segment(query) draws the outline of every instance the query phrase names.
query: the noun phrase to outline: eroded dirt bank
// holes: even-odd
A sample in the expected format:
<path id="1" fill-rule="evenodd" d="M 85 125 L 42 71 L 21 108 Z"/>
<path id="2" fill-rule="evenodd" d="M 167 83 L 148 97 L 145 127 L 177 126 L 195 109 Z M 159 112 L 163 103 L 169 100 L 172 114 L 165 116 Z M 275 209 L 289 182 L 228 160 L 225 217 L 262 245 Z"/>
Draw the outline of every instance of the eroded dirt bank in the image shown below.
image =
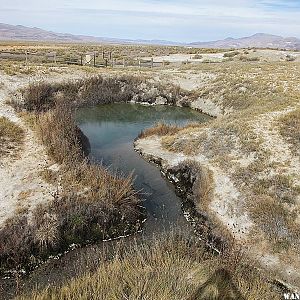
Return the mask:
<path id="1" fill-rule="evenodd" d="M 146 159 L 158 162 L 164 174 L 168 174 L 171 169 L 177 169 L 185 165 L 181 162 L 188 161 L 199 165 L 211 174 L 211 184 L 210 197 L 194 198 L 196 208 L 200 214 L 205 213 L 214 224 L 218 224 L 226 233 L 230 232 L 233 239 L 257 264 L 261 268 L 268 270 L 270 277 L 276 278 L 299 288 L 300 284 L 299 269 L 299 201 L 300 197 L 299 178 L 300 163 L 299 152 L 299 115 L 299 81 L 297 77 L 299 73 L 299 65 L 279 64 L 276 70 L 274 65 L 264 64 L 231 65 L 227 71 L 220 66 L 204 68 L 214 72 L 215 77 L 207 84 L 190 86 L 198 97 L 191 105 L 194 109 L 197 103 L 213 104 L 213 106 L 207 105 L 203 108 L 218 118 L 207 124 L 189 127 L 179 130 L 156 134 L 157 130 L 153 130 L 135 142 L 135 147 Z M 185 73 L 184 78 L 195 78 L 197 73 L 205 71 L 195 67 Z"/>
<path id="2" fill-rule="evenodd" d="M 154 136 L 138 139 L 135 143 L 135 149 L 146 159 L 154 162 L 161 168 L 161 172 L 175 185 L 179 194 L 183 199 L 183 209 L 189 202 L 186 217 L 194 223 L 196 228 L 209 245 L 217 248 L 225 241 L 240 245 L 249 257 L 257 261 L 258 265 L 270 273 L 270 277 L 283 282 L 293 290 L 299 288 L 300 280 L 298 266 L 293 264 L 297 261 L 297 253 L 288 253 L 293 262 L 292 265 L 282 253 L 277 253 L 270 247 L 263 246 L 266 242 L 262 236 L 254 236 L 257 225 L 251 216 L 251 211 L 246 204 L 247 199 L 238 182 L 233 176 L 236 169 L 229 165 L 225 170 L 214 157 L 210 157 L 203 153 L 193 155 L 184 153 L 184 145 L 181 151 L 168 151 L 166 146 L 170 137 Z M 270 159 L 285 162 L 284 172 L 291 174 L 297 174 L 295 169 L 300 170 L 299 161 L 290 152 L 288 144 L 279 136 L 274 136 L 274 129 L 271 135 L 267 130 L 273 121 L 272 115 L 286 115 L 290 110 L 284 110 L 270 115 L 267 125 L 265 115 L 259 116 L 253 130 L 261 130 L 260 138 L 264 138 L 263 147 L 268 147 L 269 151 L 274 151 L 274 155 Z M 202 186 L 201 181 L 197 181 L 197 177 L 205 170 L 211 174 L 210 181 L 209 197 L 200 193 Z M 252 155 L 236 157 L 235 166 L 251 167 Z M 190 134 L 179 134 L 173 137 L 175 144 L 177 139 L 184 142 L 190 138 Z M 242 182 L 242 188 L 247 187 L 247 182 Z M 196 164 L 196 171 L 191 171 Z M 267 219 L 271 224 L 273 220 Z M 195 131 L 192 135 L 195 139 Z"/>

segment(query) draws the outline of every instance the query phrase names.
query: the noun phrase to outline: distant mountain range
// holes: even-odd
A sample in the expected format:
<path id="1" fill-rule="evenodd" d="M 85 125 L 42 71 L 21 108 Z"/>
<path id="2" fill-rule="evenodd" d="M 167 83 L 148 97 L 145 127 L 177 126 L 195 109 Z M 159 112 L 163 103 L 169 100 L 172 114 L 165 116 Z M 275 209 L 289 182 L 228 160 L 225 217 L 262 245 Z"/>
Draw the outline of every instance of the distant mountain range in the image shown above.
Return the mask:
<path id="1" fill-rule="evenodd" d="M 82 35 L 76 35 L 65 33 L 58 33 L 41 29 L 33 26 L 33 28 L 20 25 L 12 25 L 0 23 L 0 40 L 13 41 L 45 41 L 64 42 L 68 42 L 75 43 L 73 42 L 88 43 L 101 43 L 124 44 L 142 44 L 165 45 L 184 45 L 179 43 L 161 40 L 141 40 L 120 39 L 114 38 L 98 37 Z"/>
<path id="2" fill-rule="evenodd" d="M 290 37 L 286 38 L 280 36 L 262 33 L 258 33 L 251 36 L 236 39 L 232 38 L 227 38 L 223 40 L 214 41 L 208 42 L 196 42 L 189 44 L 194 47 L 213 48 L 245 48 L 249 47 L 264 48 L 275 48 L 295 50 L 298 49 L 300 50 L 300 39 L 294 37 Z"/>
<path id="3" fill-rule="evenodd" d="M 265 48 L 277 48 L 295 50 L 300 50 L 300 39 L 293 37 L 284 38 L 284 37 L 262 33 L 258 33 L 248 37 L 238 38 L 228 38 L 221 40 L 206 42 L 183 43 L 161 40 L 146 40 L 138 39 L 140 40 L 123 39 L 100 37 L 81 35 L 76 35 L 64 33 L 57 33 L 34 27 L 32 28 L 19 25 L 11 25 L 0 23 L 0 40 L 27 41 L 44 41 L 80 43 L 97 43 L 120 44 L 137 44 L 183 46 L 191 47 L 214 48 L 246 48 L 250 47 Z"/>

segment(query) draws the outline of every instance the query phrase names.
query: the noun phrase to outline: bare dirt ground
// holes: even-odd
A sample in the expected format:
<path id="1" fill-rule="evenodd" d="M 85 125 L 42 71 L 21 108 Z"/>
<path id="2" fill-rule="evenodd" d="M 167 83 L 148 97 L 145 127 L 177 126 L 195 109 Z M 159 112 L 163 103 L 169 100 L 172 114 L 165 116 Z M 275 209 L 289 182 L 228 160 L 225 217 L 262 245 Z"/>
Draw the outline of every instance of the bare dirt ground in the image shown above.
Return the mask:
<path id="1" fill-rule="evenodd" d="M 155 63 L 156 62 L 167 61 L 171 63 L 179 63 L 188 61 L 191 62 L 201 62 L 206 59 L 208 59 L 215 62 L 221 62 L 223 58 L 224 53 L 227 53 L 225 52 L 221 52 L 219 53 L 215 53 L 201 54 L 202 58 L 200 59 L 195 58 L 195 55 L 193 54 L 173 54 L 165 56 L 157 56 L 153 58 Z M 150 57 L 146 58 L 144 59 L 151 59 Z"/>
<path id="2" fill-rule="evenodd" d="M 3 226 L 4 222 L 16 212 L 26 211 L 30 212 L 38 203 L 49 201 L 54 197 L 51 196 L 55 193 L 56 187 L 50 185 L 43 180 L 40 173 L 52 164 L 49 160 L 44 149 L 33 132 L 20 116 L 14 110 L 7 102 L 11 99 L 18 89 L 27 85 L 31 82 L 39 80 L 63 80 L 69 78 L 74 78 L 82 76 L 81 72 L 74 73 L 69 70 L 62 75 L 55 72 L 48 76 L 42 72 L 38 72 L 33 76 L 20 75 L 16 76 L 10 76 L 1 72 L 0 77 L 1 86 L 0 91 L 0 115 L 7 118 L 25 130 L 25 134 L 24 143 L 20 152 L 16 157 L 3 157 L 0 162 L 0 227 Z"/>
<path id="3" fill-rule="evenodd" d="M 23 146 L 21 151 L 16 159 L 8 158 L 4 157 L 0 164 L 0 226 L 18 210 L 29 210 L 38 203 L 49 200 L 54 188 L 43 182 L 39 174 L 47 164 L 47 158 L 45 152 L 40 144 L 36 140 L 32 132 L 17 115 L 11 107 L 5 102 L 9 100 L 10 94 L 12 92 L 27 81 L 23 79 L 11 78 L 1 73 L 1 77 L 2 86 L 0 92 L 0 116 L 3 116 L 16 123 L 25 130 L 25 137 Z"/>
<path id="4" fill-rule="evenodd" d="M 237 55 L 234 56 L 235 61 L 236 60 L 244 58 L 249 60 L 254 59 L 258 59 L 261 61 L 273 62 L 284 61 L 288 58 L 286 57 L 289 56 L 296 61 L 300 61 L 300 52 L 290 51 L 272 50 L 260 49 L 250 50 L 238 49 L 233 52 L 237 52 Z M 226 54 L 231 52 L 230 51 L 226 51 L 218 53 L 201 53 L 201 50 L 199 50 L 198 57 L 193 54 L 174 54 L 162 56 L 154 56 L 153 59 L 154 62 L 160 62 L 165 61 L 174 64 L 190 63 L 195 64 L 206 62 L 211 62 L 216 63 L 221 62 L 226 58 Z M 151 59 L 151 57 L 147 57 L 144 59 Z"/>

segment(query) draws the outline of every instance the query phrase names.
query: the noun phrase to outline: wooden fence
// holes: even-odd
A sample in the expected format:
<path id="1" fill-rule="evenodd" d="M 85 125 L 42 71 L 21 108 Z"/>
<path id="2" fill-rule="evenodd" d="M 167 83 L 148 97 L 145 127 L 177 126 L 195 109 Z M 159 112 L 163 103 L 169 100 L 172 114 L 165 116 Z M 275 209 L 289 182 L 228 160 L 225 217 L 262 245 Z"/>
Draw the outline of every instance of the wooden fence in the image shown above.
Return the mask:
<path id="1" fill-rule="evenodd" d="M 146 67 L 151 68 L 160 67 L 164 67 L 168 62 L 162 61 L 154 61 L 154 59 L 137 58 L 123 57 L 119 58 L 114 56 L 112 52 L 93 52 L 59 55 L 57 55 L 57 52 L 50 52 L 42 54 L 40 53 L 34 53 L 26 51 L 22 52 L 4 51 L 0 51 L 0 61 L 5 60 L 24 61 L 26 64 L 32 62 L 44 63 L 63 64 L 67 64 L 83 66 L 99 67 L 110 67 L 114 68 L 121 67 L 140 67 L 138 68 Z"/>

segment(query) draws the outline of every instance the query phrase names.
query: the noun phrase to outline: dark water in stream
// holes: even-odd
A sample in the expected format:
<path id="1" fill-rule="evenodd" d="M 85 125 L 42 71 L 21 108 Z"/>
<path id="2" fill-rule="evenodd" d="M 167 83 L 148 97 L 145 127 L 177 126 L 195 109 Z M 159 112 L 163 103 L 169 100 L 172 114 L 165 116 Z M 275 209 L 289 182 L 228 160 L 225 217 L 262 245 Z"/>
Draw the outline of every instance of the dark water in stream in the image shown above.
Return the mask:
<path id="1" fill-rule="evenodd" d="M 91 149 L 90 158 L 97 163 L 101 163 L 114 171 L 117 170 L 125 175 L 127 175 L 133 172 L 135 179 L 134 186 L 136 190 L 142 190 L 145 206 L 148 214 L 147 221 L 144 228 L 144 235 L 171 229 L 175 226 L 183 227 L 187 225 L 182 213 L 180 199 L 175 195 L 174 188 L 162 177 L 158 168 L 154 165 L 144 160 L 139 154 L 134 151 L 133 144 L 134 140 L 143 129 L 153 126 L 156 122 L 163 121 L 168 124 L 184 125 L 193 122 L 204 122 L 208 120 L 207 116 L 187 108 L 183 108 L 166 106 L 144 106 L 137 104 L 123 104 L 110 104 L 87 108 L 83 108 L 78 111 L 77 117 L 78 125 L 89 140 L 91 145 Z"/>

